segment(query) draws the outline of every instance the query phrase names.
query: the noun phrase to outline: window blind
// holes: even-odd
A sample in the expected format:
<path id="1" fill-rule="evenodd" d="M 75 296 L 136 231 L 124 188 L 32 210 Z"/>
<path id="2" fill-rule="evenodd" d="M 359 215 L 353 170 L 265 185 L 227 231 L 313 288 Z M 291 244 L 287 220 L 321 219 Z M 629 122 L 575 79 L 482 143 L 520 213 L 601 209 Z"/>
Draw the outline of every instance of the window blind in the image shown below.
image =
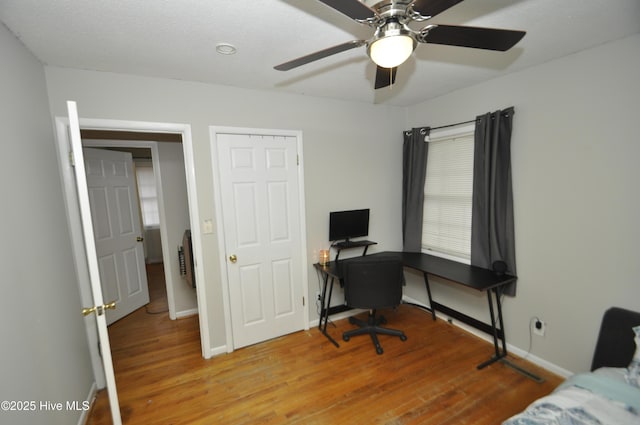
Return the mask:
<path id="1" fill-rule="evenodd" d="M 474 134 L 468 130 L 464 133 L 431 139 L 427 159 L 423 221 L 422 250 L 426 252 L 443 254 L 461 259 L 470 260 L 471 238 Z"/>
<path id="2" fill-rule="evenodd" d="M 138 193 L 142 215 L 143 224 L 145 228 L 153 227 L 157 227 L 160 225 L 159 218 L 159 212 L 157 200 L 157 192 L 155 179 L 152 164 L 142 163 L 136 163 L 136 175 L 138 186 Z"/>

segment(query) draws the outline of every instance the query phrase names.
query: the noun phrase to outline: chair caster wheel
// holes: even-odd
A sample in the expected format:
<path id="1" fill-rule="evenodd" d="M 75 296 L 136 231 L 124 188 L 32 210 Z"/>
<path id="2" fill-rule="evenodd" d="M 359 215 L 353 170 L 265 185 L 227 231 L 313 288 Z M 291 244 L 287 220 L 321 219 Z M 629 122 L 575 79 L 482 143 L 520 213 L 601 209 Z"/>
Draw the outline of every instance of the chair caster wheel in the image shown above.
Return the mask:
<path id="1" fill-rule="evenodd" d="M 350 340 L 350 337 L 348 336 L 343 336 L 343 340 L 346 342 Z"/>
<path id="2" fill-rule="evenodd" d="M 376 351 L 378 355 L 384 354 L 383 353 L 383 349 L 380 347 L 376 347 Z"/>
<path id="3" fill-rule="evenodd" d="M 407 339 L 408 338 L 404 335 L 402 335 L 401 337 L 400 335 L 400 340 L 402 341 L 406 341 Z"/>

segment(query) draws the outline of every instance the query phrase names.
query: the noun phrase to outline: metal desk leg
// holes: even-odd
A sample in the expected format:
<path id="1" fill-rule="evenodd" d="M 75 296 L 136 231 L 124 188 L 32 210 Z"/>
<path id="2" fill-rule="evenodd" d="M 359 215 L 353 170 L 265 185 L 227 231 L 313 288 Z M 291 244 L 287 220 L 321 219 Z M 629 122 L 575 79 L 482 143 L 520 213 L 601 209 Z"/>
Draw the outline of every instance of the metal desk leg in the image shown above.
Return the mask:
<path id="1" fill-rule="evenodd" d="M 502 311 L 501 302 L 500 298 L 502 290 L 501 288 L 496 288 L 494 289 L 496 300 L 497 310 L 498 314 L 499 326 L 502 331 L 502 336 L 501 340 L 502 344 L 502 351 L 503 357 L 506 357 L 507 353 L 506 338 L 506 334 L 503 319 Z"/>
<path id="2" fill-rule="evenodd" d="M 428 279 L 428 275 L 425 271 L 424 275 L 424 279 L 429 301 L 429 307 L 431 311 L 432 317 L 435 322 L 436 319 L 436 315 L 435 310 L 433 306 L 432 297 L 430 289 L 430 287 Z"/>
<path id="3" fill-rule="evenodd" d="M 318 329 L 321 330 L 323 329 L 323 321 L 325 318 L 326 309 L 325 308 L 326 293 L 328 282 L 329 275 L 328 274 L 324 274 L 323 285 L 323 287 L 320 300 L 321 302 L 320 318 L 318 326 Z"/>
<path id="4" fill-rule="evenodd" d="M 329 313 L 329 309 L 331 301 L 334 279 L 332 276 L 331 280 L 328 299 L 326 297 L 326 290 L 327 290 L 329 275 L 325 275 L 324 283 L 321 300 L 321 315 L 319 323 L 319 329 L 325 336 L 330 341 L 337 347 L 340 345 L 328 334 L 326 330 L 328 321 Z"/>
<path id="5" fill-rule="evenodd" d="M 489 290 L 487 293 L 489 308 L 491 319 L 492 334 L 494 346 L 494 353 L 495 353 L 493 357 L 477 366 L 478 369 L 481 369 L 497 361 L 506 355 L 506 352 L 501 352 L 500 349 L 498 339 L 498 332 L 495 317 L 492 296 L 493 291 Z M 499 295 L 496 292 L 496 297 L 498 306 L 498 310 L 501 312 Z M 501 330 L 502 328 L 502 320 L 500 319 Z M 504 341 L 504 330 L 503 332 L 503 343 Z"/>
<path id="6" fill-rule="evenodd" d="M 500 288 L 495 288 L 493 291 L 488 291 L 488 296 L 493 332 L 495 354 L 491 359 L 477 366 L 477 369 L 481 369 L 497 361 L 499 361 L 509 367 L 535 381 L 539 383 L 544 382 L 544 380 L 538 376 L 509 361 L 506 357 L 507 356 L 506 335 L 503 318 L 500 298 L 501 292 Z M 499 336 L 494 315 L 493 304 L 491 296 L 491 292 L 495 294 L 498 317 L 498 325 L 502 335 Z M 500 350 L 499 339 L 501 342 L 502 347 Z"/>

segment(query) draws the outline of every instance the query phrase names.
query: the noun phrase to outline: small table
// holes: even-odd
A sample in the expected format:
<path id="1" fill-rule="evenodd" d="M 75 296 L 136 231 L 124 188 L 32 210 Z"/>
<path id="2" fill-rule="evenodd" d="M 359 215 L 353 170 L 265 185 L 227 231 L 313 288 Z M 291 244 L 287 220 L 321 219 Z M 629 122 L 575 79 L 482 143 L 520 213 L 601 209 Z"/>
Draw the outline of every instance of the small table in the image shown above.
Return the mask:
<path id="1" fill-rule="evenodd" d="M 370 259 L 378 257 L 395 257 L 401 260 L 404 266 L 412 268 L 423 273 L 426 288 L 433 320 L 436 320 L 435 310 L 440 311 L 477 329 L 492 335 L 494 347 L 494 353 L 491 358 L 476 367 L 481 369 L 499 360 L 505 361 L 507 353 L 506 341 L 500 296 L 505 285 L 515 281 L 517 277 L 506 274 L 499 274 L 487 269 L 457 262 L 422 253 L 392 252 L 381 252 L 375 254 L 367 255 Z M 486 293 L 491 320 L 490 325 L 434 301 L 432 297 L 429 281 L 429 275 L 437 276 L 454 283 Z M 333 261 L 324 266 L 317 263 L 313 265 L 323 276 L 323 288 L 321 296 L 321 313 L 319 323 L 319 329 L 336 347 L 340 346 L 326 331 L 327 324 L 329 315 L 346 309 L 345 306 L 330 307 L 334 281 L 343 279 L 343 266 L 349 259 L 337 261 Z M 508 364 L 516 369 L 535 379 L 536 377 L 514 365 Z"/>

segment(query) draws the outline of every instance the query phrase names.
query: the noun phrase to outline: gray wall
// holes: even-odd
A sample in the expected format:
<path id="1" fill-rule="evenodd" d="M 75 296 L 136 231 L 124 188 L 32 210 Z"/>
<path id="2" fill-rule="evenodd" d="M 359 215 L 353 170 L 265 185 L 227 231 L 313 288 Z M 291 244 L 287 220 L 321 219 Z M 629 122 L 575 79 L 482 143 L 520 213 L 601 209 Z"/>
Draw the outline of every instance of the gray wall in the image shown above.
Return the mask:
<path id="1" fill-rule="evenodd" d="M 398 249 L 401 245 L 400 227 L 401 147 L 401 133 L 405 126 L 405 109 L 385 106 L 281 94 L 274 92 L 250 90 L 190 82 L 49 67 L 45 67 L 51 112 L 55 116 L 65 116 L 65 100 L 77 100 L 80 117 L 92 118 L 191 124 L 200 220 L 213 219 L 215 224 L 213 181 L 209 125 L 276 129 L 301 130 L 303 134 L 304 173 L 306 196 L 307 254 L 311 263 L 314 251 L 328 247 L 328 212 L 335 209 L 371 208 L 371 239 L 378 241 L 377 249 Z M 205 282 L 209 321 L 211 348 L 218 350 L 226 344 L 220 275 L 221 258 L 216 234 L 202 234 Z M 317 281 L 314 269 L 309 265 L 309 296 L 312 300 L 316 293 Z M 310 319 L 317 318 L 316 310 L 311 306 Z"/>
<path id="2" fill-rule="evenodd" d="M 513 105 L 515 109 L 512 149 L 517 265 L 519 280 L 517 297 L 504 300 L 508 341 L 524 350 L 529 347 L 529 320 L 537 315 L 548 323 L 545 338 L 533 336 L 533 355 L 573 372 L 589 369 L 601 317 L 606 308 L 614 305 L 640 310 L 640 192 L 637 187 L 640 180 L 638 122 L 640 115 L 640 34 L 624 39 L 549 62 L 543 65 L 455 92 L 410 108 L 409 126 L 430 125 L 434 126 L 467 120 L 485 112 Z M 486 315 L 485 298 L 464 293 L 448 286 L 434 288 L 436 296 L 479 316 Z M 418 298 L 425 291 L 417 284 L 407 290 Z"/>
<path id="3" fill-rule="evenodd" d="M 169 264 L 165 263 L 165 272 L 169 271 L 173 284 L 173 296 L 178 317 L 190 314 L 198 308 L 195 290 L 181 277 L 177 256 L 177 247 L 182 244 L 182 238 L 185 230 L 190 228 L 184 160 L 182 143 L 159 142 L 158 147 L 158 152 L 160 167 L 162 192 L 164 197 L 165 217 L 169 250 L 168 254 Z"/>
<path id="4" fill-rule="evenodd" d="M 0 181 L 2 196 L 0 262 L 2 294 L 0 298 L 0 336 L 2 343 L 0 354 L 0 400 L 26 400 L 41 401 L 62 402 L 87 399 L 94 379 L 91 366 L 76 277 L 54 144 L 54 135 L 50 115 L 43 67 L 5 27 L 0 23 L 0 94 L 0 126 L 2 130 L 2 147 Z M 60 412 L 0 412 L 0 422 L 15 424 L 67 424 L 79 422 L 80 412 L 64 411 Z"/>

